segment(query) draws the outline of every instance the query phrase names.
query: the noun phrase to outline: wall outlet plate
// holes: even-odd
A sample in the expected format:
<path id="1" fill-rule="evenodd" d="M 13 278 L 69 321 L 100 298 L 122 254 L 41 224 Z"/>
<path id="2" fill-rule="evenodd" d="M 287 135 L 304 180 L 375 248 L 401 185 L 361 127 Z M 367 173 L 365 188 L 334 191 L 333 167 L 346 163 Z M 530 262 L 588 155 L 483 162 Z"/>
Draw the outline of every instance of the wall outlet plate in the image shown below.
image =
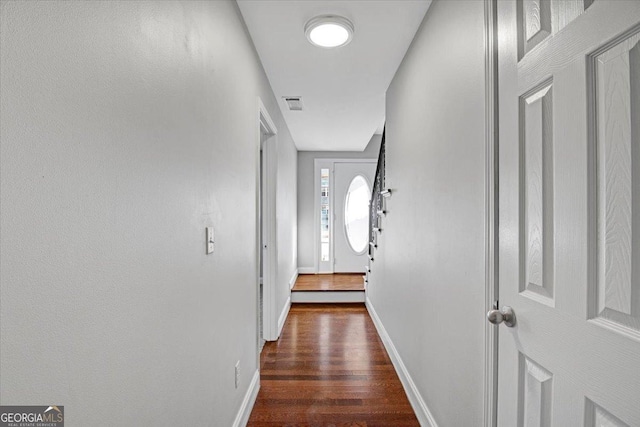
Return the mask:
<path id="1" fill-rule="evenodd" d="M 210 254 L 214 252 L 214 231 L 213 227 L 206 227 L 206 245 L 207 249 L 206 250 L 206 254 Z"/>

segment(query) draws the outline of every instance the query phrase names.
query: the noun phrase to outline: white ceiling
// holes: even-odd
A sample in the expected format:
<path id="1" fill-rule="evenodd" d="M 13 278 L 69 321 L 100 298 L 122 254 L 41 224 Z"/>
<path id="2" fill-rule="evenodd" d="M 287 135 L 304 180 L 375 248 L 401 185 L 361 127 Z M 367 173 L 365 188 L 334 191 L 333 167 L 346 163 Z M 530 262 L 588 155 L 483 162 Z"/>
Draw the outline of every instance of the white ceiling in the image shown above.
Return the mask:
<path id="1" fill-rule="evenodd" d="M 238 4 L 298 150 L 362 151 L 373 134 L 381 132 L 385 113 L 385 93 L 413 38 L 432 0 L 359 0 L 351 1 L 329 0 L 238 0 Z M 325 49 L 310 45 L 304 33 L 305 22 L 314 17 L 325 14 L 344 16 L 353 22 L 355 29 L 353 40 L 348 45 L 334 49 Z M 303 96 L 304 111 L 288 111 L 282 96 Z"/>

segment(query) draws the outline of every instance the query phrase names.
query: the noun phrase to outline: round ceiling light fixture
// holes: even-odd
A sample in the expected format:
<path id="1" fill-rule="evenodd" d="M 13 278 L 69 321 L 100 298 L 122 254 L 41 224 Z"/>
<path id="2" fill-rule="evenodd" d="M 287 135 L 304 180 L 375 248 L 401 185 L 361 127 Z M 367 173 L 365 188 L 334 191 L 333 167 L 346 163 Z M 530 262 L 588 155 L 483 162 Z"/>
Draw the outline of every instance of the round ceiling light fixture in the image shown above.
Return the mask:
<path id="1" fill-rule="evenodd" d="M 352 40 L 354 29 L 353 24 L 347 19 L 341 16 L 329 15 L 323 15 L 310 19 L 305 26 L 305 33 L 308 40 L 314 45 L 325 48 L 334 48 L 346 45 Z"/>

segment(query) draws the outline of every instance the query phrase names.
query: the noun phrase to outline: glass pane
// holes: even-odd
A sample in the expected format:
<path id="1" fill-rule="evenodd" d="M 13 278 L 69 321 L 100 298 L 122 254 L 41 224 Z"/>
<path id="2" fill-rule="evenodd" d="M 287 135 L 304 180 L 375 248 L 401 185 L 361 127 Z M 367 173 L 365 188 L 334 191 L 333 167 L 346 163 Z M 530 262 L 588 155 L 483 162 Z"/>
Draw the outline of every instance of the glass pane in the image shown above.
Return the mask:
<path id="1" fill-rule="evenodd" d="M 324 261 L 329 261 L 329 243 L 321 243 L 321 260 Z"/>
<path id="2" fill-rule="evenodd" d="M 321 168 L 320 186 L 321 185 L 320 192 L 321 196 L 320 207 L 320 221 L 321 261 L 325 262 L 329 261 L 330 225 L 329 194 L 329 168 Z"/>
<path id="3" fill-rule="evenodd" d="M 360 253 L 364 252 L 368 244 L 369 210 L 370 189 L 364 177 L 358 174 L 352 181 L 347 192 L 345 204 L 345 226 L 348 243 L 355 252 Z"/>

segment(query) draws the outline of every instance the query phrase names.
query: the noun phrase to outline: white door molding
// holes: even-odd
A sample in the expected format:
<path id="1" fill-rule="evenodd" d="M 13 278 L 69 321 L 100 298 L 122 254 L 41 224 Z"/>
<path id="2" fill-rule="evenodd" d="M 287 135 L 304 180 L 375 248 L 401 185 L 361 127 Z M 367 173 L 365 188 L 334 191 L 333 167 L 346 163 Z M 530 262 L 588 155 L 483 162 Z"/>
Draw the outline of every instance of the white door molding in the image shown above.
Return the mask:
<path id="1" fill-rule="evenodd" d="M 260 314 L 259 299 L 259 291 L 260 271 L 259 258 L 263 256 L 263 305 L 262 309 L 263 321 L 263 336 L 258 338 L 258 342 L 261 338 L 270 341 L 276 340 L 278 336 L 278 314 L 275 306 L 276 300 L 277 244 L 276 201 L 277 157 L 277 129 L 268 111 L 260 98 L 258 96 L 258 114 L 256 142 L 256 238 L 256 273 L 257 313 Z M 261 138 L 263 134 L 267 136 L 264 146 L 263 165 L 264 173 L 261 177 L 260 159 Z M 260 219 L 260 187 L 264 179 L 266 185 L 262 186 L 265 190 L 262 217 Z M 260 234 L 262 229 L 260 221 L 264 223 L 264 247 L 260 247 L 261 238 Z M 259 336 L 259 318 L 257 322 Z M 259 351 L 258 353 L 258 367 L 259 365 Z"/>
<path id="2" fill-rule="evenodd" d="M 484 22 L 485 66 L 485 143 L 486 147 L 485 186 L 485 285 L 485 311 L 492 309 L 494 303 L 498 298 L 498 284 L 496 279 L 498 228 L 496 212 L 498 199 L 497 179 L 498 175 L 498 163 L 496 159 L 498 139 L 498 94 L 497 22 L 497 13 L 496 0 L 485 0 Z M 497 427 L 497 377 L 498 369 L 498 330 L 494 326 L 487 322 L 485 326 L 484 403 L 484 427 Z"/>

